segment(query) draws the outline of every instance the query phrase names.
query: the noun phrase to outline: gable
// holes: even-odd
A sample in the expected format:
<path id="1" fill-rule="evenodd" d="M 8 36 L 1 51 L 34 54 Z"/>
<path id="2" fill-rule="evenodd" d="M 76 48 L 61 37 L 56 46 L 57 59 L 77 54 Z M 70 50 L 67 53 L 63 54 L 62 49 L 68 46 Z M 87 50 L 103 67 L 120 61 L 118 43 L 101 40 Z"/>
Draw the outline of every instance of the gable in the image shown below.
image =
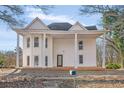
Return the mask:
<path id="1" fill-rule="evenodd" d="M 78 22 L 77 22 L 68 30 L 76 31 L 80 30 L 87 31 L 87 29 Z"/>
<path id="2" fill-rule="evenodd" d="M 25 29 L 49 29 L 39 18 L 35 18 Z"/>

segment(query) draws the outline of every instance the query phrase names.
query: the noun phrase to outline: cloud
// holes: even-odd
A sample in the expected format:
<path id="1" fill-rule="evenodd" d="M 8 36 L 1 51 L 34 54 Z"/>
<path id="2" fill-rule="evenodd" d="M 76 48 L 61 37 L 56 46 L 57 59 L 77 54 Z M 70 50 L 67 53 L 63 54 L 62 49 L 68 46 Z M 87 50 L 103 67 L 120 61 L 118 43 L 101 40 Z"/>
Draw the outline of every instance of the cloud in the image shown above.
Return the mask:
<path id="1" fill-rule="evenodd" d="M 28 17 L 33 19 L 37 17 L 38 17 L 43 20 L 47 21 L 56 22 L 68 22 L 72 24 L 76 23 L 75 22 L 75 19 L 74 21 L 73 17 L 66 15 L 61 15 L 47 14 L 47 15 L 38 11 L 33 11 L 35 12 L 30 12 L 28 15 Z"/>

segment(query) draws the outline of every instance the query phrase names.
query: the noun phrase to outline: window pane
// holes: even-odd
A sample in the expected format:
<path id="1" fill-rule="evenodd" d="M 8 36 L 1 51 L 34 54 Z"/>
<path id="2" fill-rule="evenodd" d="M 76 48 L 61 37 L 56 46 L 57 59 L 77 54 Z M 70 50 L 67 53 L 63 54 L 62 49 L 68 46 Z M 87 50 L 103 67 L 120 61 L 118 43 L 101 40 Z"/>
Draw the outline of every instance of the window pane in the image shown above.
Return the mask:
<path id="1" fill-rule="evenodd" d="M 45 66 L 48 66 L 48 56 L 45 56 Z"/>
<path id="2" fill-rule="evenodd" d="M 39 60 L 38 56 L 34 56 L 34 66 L 38 66 Z"/>
<path id="3" fill-rule="evenodd" d="M 39 47 L 39 39 L 40 38 L 36 37 L 34 39 L 34 47 Z"/>
<path id="4" fill-rule="evenodd" d="M 45 48 L 49 47 L 48 46 L 48 39 L 46 37 L 45 42 Z"/>
<path id="5" fill-rule="evenodd" d="M 82 50 L 83 48 L 83 41 L 79 41 L 78 46 L 79 46 L 79 50 Z"/>
<path id="6" fill-rule="evenodd" d="M 79 64 L 83 64 L 83 55 L 79 55 Z"/>
<path id="7" fill-rule="evenodd" d="M 27 56 L 27 66 L 31 65 L 30 64 L 30 56 Z"/>

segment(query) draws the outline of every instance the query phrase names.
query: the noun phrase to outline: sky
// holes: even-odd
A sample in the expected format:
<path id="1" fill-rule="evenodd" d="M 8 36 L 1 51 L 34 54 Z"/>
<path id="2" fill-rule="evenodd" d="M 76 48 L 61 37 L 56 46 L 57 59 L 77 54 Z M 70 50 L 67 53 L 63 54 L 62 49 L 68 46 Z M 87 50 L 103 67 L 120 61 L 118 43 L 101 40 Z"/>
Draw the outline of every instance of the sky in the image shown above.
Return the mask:
<path id="1" fill-rule="evenodd" d="M 93 15 L 80 15 L 80 11 L 79 10 L 81 6 L 77 5 L 73 6 L 73 5 L 64 6 L 66 5 L 57 5 L 59 6 L 54 6 L 54 8 L 49 9 L 48 14 L 45 14 L 38 9 L 30 8 L 27 7 L 26 11 L 25 9 L 25 15 L 23 15 L 23 18 L 26 20 L 27 24 L 26 22 L 25 26 L 29 24 L 34 18 L 38 17 L 47 25 L 53 22 L 68 22 L 72 24 L 72 25 L 77 21 L 79 21 L 82 25 L 86 26 L 95 25 L 100 29 L 99 25 L 98 25 L 100 21 L 101 17 L 101 16 L 97 14 Z M 7 25 L 1 22 L 0 23 L 0 51 L 2 50 L 6 51 L 13 50 L 16 48 L 16 33 L 10 29 Z M 20 45 L 22 48 L 22 38 L 21 36 Z"/>

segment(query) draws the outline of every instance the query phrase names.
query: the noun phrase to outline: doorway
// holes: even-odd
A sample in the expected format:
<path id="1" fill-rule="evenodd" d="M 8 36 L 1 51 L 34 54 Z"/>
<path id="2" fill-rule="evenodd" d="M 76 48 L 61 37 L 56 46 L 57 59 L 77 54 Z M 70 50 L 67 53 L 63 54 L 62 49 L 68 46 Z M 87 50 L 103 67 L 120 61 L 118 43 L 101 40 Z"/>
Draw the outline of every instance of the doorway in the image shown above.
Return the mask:
<path id="1" fill-rule="evenodd" d="M 57 55 L 57 67 L 62 67 L 63 65 L 63 55 Z"/>

